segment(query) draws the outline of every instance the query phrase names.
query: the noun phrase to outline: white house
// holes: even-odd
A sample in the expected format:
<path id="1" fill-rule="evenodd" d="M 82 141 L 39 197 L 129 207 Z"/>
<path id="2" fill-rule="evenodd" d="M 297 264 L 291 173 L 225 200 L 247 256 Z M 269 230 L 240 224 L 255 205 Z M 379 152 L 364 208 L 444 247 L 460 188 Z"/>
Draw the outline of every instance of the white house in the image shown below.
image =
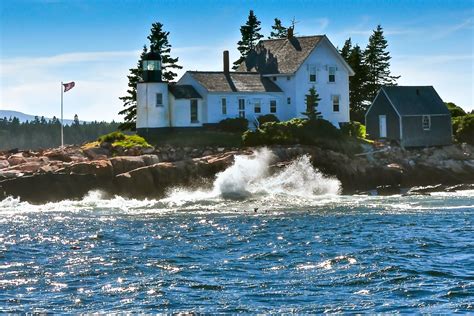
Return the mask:
<path id="1" fill-rule="evenodd" d="M 339 127 L 340 123 L 349 122 L 349 78 L 354 72 L 325 35 L 294 37 L 290 29 L 288 38 L 282 39 L 262 40 L 235 72 L 229 70 L 229 56 L 226 50 L 223 55 L 223 72 L 207 71 L 188 71 L 175 83 L 161 82 L 160 58 L 153 53 L 146 57 L 143 63 L 144 70 L 143 81 L 137 85 L 137 128 L 139 132 L 148 129 L 178 127 L 200 127 L 209 124 L 215 124 L 226 118 L 245 117 L 252 123 L 259 115 L 273 114 L 283 121 L 302 116 L 306 109 L 305 98 L 310 88 L 314 86 L 320 97 L 318 108 L 324 118 Z"/>

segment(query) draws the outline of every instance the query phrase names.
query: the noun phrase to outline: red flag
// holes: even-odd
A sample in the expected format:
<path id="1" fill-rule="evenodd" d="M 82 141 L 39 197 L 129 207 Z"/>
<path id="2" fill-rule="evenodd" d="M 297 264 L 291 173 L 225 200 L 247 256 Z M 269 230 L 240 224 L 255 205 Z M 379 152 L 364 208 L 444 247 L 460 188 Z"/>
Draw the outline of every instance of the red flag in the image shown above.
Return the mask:
<path id="1" fill-rule="evenodd" d="M 75 86 L 75 82 L 71 82 L 69 83 L 65 83 L 63 84 L 64 88 L 64 92 L 66 92 L 70 90 Z"/>

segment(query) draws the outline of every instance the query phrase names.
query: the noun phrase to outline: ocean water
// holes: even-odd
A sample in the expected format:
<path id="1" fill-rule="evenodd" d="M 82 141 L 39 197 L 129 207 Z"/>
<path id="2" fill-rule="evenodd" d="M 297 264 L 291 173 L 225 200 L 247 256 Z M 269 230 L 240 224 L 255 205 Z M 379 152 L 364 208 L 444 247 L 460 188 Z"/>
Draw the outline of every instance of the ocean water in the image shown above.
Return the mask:
<path id="1" fill-rule="evenodd" d="M 425 196 L 341 196 L 338 180 L 325 177 L 312 168 L 307 157 L 302 157 L 276 173 L 270 173 L 271 153 L 263 151 L 251 157 L 237 157 L 235 164 L 217 176 L 214 182 L 203 188 L 174 188 L 162 200 L 104 199 L 99 192 L 92 192 L 82 200 L 34 205 L 10 197 L 0 202 L 0 312 L 51 312 L 66 313 L 89 312 L 213 312 L 309 313 L 330 312 L 474 313 L 474 191 L 440 192 Z"/>

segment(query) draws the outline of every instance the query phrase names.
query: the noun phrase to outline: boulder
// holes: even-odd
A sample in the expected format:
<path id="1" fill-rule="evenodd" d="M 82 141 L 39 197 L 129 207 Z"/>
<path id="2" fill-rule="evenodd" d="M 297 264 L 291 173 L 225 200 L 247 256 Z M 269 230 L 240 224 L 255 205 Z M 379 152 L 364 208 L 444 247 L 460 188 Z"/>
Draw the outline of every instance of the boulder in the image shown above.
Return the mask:
<path id="1" fill-rule="evenodd" d="M 43 155 L 46 157 L 50 160 L 55 160 L 65 162 L 71 162 L 72 160 L 70 156 L 65 150 L 61 149 L 52 149 L 54 150 L 46 151 Z"/>
<path id="2" fill-rule="evenodd" d="M 91 159 L 92 160 L 101 160 L 108 159 L 106 158 L 110 155 L 110 151 L 108 149 L 100 147 L 91 147 L 93 148 L 88 148 L 83 150 L 83 152 L 87 158 Z"/>
<path id="3" fill-rule="evenodd" d="M 29 176 L 18 177 L 11 179 L 0 181 L 0 200 L 8 196 L 19 197 L 23 201 L 27 201 L 33 203 L 42 203 L 58 201 L 66 199 L 79 199 L 86 195 L 91 190 L 97 189 L 97 182 L 94 175 L 61 174 L 55 173 L 43 173 Z"/>
<path id="4" fill-rule="evenodd" d="M 11 155 L 8 157 L 8 161 L 9 165 L 13 166 L 24 163 L 26 162 L 25 156 L 24 158 L 23 153 L 19 152 L 21 153 L 18 153 Z"/>
<path id="5" fill-rule="evenodd" d="M 112 163 L 114 175 L 117 175 L 128 172 L 135 169 L 143 167 L 146 165 L 143 157 L 141 156 L 121 156 L 117 157 L 114 157 L 110 159 L 111 165 Z M 150 160 L 151 162 L 151 158 L 146 158 Z"/>
<path id="6" fill-rule="evenodd" d="M 0 161 L 0 169 L 4 169 L 9 167 L 10 165 L 8 161 L 9 160 L 3 159 L 1 160 Z"/>
<path id="7" fill-rule="evenodd" d="M 9 169 L 3 169 L 5 170 L 0 170 L 0 179 L 4 179 L 15 178 L 20 177 L 24 175 L 21 171 L 12 169 L 8 170 Z"/>
<path id="8" fill-rule="evenodd" d="M 142 155 L 141 157 L 143 160 L 146 166 L 152 165 L 160 162 L 160 160 L 158 156 L 156 155 L 149 154 L 145 155 Z"/>
<path id="9" fill-rule="evenodd" d="M 38 172 L 43 165 L 43 163 L 39 161 L 32 161 L 14 166 L 12 169 L 17 170 L 23 173 L 34 173 Z"/>
<path id="10" fill-rule="evenodd" d="M 109 160 L 95 160 L 93 161 L 76 163 L 68 167 L 69 172 L 75 174 L 90 174 L 94 175 L 99 179 L 103 180 L 104 179 L 109 179 L 111 180 L 114 175 L 112 164 Z"/>

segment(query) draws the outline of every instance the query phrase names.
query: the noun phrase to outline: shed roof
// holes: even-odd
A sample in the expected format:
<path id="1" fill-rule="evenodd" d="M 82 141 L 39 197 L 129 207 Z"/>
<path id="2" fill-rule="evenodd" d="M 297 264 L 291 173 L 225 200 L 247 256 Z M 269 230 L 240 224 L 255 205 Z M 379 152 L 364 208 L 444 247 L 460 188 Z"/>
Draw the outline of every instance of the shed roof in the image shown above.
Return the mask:
<path id="1" fill-rule="evenodd" d="M 211 72 L 189 71 L 190 75 L 202 85 L 206 89 L 210 92 L 282 92 L 282 90 L 273 82 L 269 79 L 261 76 L 259 73 L 251 72 L 231 72 L 227 73 L 221 72 Z"/>
<path id="2" fill-rule="evenodd" d="M 386 94 L 392 104 L 400 115 L 419 115 L 442 114 L 450 114 L 450 113 L 446 106 L 435 90 L 432 86 L 385 86 L 381 88 Z"/>
<path id="3" fill-rule="evenodd" d="M 194 87 L 190 85 L 186 85 L 170 84 L 169 86 L 169 90 L 173 95 L 176 99 L 185 99 L 202 98 L 200 94 L 196 91 Z"/>

